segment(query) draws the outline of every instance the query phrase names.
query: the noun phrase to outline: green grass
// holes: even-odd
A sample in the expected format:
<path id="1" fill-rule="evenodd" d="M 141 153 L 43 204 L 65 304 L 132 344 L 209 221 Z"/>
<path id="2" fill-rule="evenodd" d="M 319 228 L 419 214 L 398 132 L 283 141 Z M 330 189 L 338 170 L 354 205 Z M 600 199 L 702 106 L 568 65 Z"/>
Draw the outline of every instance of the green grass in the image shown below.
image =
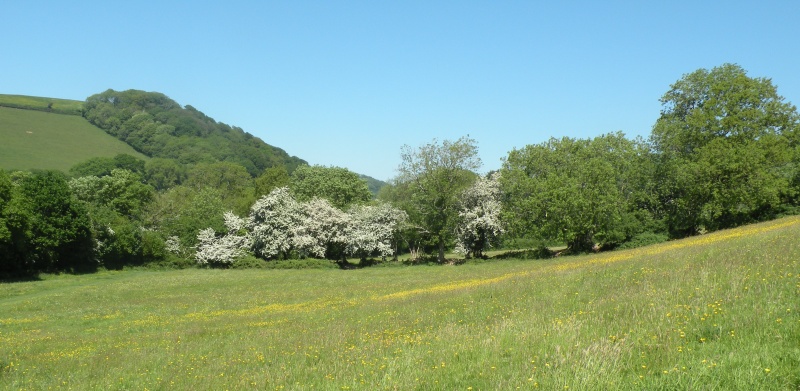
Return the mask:
<path id="1" fill-rule="evenodd" d="M 66 171 L 75 164 L 93 157 L 107 156 L 112 157 L 122 152 L 141 158 L 147 158 L 128 145 L 107 134 L 102 130 L 92 125 L 82 117 L 31 110 L 0 107 L 0 168 L 25 170 L 34 169 L 53 169 Z"/>
<path id="2" fill-rule="evenodd" d="M 31 96 L 15 95 L 0 94 L 0 106 L 5 107 L 44 111 L 62 114 L 82 116 L 83 105 L 82 101 Z"/>
<path id="3" fill-rule="evenodd" d="M 623 389 L 796 390 L 800 385 L 800 229 L 798 217 L 625 251 L 531 261 L 509 260 L 453 266 L 428 266 L 347 270 L 234 270 L 126 271 L 77 276 L 44 276 L 42 281 L 0 284 L 0 389 L 338 389 Z"/>

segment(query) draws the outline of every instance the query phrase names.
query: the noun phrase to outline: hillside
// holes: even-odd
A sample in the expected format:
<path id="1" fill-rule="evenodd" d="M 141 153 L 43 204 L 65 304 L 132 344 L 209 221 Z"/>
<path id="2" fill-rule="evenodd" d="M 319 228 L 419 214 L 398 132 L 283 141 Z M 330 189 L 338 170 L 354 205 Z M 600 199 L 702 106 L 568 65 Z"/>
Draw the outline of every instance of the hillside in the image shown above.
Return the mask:
<path id="1" fill-rule="evenodd" d="M 328 270 L 187 270 L 163 272 L 125 271 L 83 275 L 45 276 L 44 280 L 0 285 L 0 388 L 7 389 L 311 389 L 685 389 L 796 390 L 800 384 L 800 242 L 800 218 L 794 217 L 632 250 L 538 261 L 493 261 L 459 266 L 370 268 L 356 271 Z"/>
<path id="2" fill-rule="evenodd" d="M 142 158 L 147 158 L 125 143 L 114 138 L 79 116 L 4 107 L 0 107 L 0 147 L 0 169 L 52 169 L 67 171 L 70 167 L 91 157 L 111 157 L 123 153 Z"/>
<path id="3" fill-rule="evenodd" d="M 0 107 L 7 107 L 34 110 L 63 114 L 82 116 L 83 108 L 83 102 L 81 101 L 53 98 L 0 94 Z"/>
<path id="4" fill-rule="evenodd" d="M 132 90 L 120 91 L 108 90 L 102 93 L 88 97 L 84 106 L 84 117 L 91 123 L 130 145 L 147 156 L 174 159 L 184 164 L 209 163 L 217 161 L 232 162 L 245 167 L 252 176 L 258 176 L 269 167 L 284 166 L 291 172 L 305 161 L 265 142 L 240 128 L 215 121 L 190 105 L 183 106 L 161 93 Z"/>

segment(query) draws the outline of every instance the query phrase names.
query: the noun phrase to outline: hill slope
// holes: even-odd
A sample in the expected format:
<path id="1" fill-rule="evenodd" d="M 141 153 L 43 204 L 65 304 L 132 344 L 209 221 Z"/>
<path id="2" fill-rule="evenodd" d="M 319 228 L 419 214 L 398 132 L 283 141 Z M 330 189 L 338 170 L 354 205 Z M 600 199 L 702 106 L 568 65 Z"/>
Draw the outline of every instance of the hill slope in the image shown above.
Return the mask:
<path id="1" fill-rule="evenodd" d="M 37 110 L 62 114 L 75 115 L 82 116 L 83 108 L 83 102 L 81 101 L 53 98 L 0 94 L 0 106 L 7 107 L 33 110 Z"/>
<path id="2" fill-rule="evenodd" d="M 42 281 L 0 285 L 0 388 L 17 389 L 73 388 L 78 389 L 235 389 L 351 389 L 632 389 L 798 389 L 800 377 L 800 218 L 795 217 L 632 250 L 538 261 L 498 261 L 452 267 L 371 268 L 355 271 L 327 270 L 278 271 L 197 269 L 167 272 L 122 271 L 80 276 L 51 276 Z"/>
<path id="3" fill-rule="evenodd" d="M 0 168 L 28 170 L 33 169 L 53 169 L 66 171 L 75 164 L 92 157 L 111 157 L 123 153 L 142 158 L 147 158 L 127 144 L 116 139 L 79 116 L 51 113 L 40 111 L 0 107 Z"/>

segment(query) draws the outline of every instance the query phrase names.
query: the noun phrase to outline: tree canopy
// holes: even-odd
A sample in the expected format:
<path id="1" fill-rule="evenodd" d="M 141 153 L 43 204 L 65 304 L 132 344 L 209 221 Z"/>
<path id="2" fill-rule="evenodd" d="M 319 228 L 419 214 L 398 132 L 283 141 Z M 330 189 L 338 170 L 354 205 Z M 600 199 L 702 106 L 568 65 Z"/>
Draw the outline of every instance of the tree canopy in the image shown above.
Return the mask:
<path id="1" fill-rule="evenodd" d="M 793 156 L 792 146 L 797 144 L 798 114 L 794 106 L 785 102 L 769 79 L 749 77 L 739 65 L 725 64 L 710 70 L 702 69 L 683 76 L 661 99 L 663 107 L 661 115 L 654 127 L 651 139 L 659 160 L 659 175 L 661 204 L 666 208 L 670 229 L 677 235 L 688 234 L 708 229 L 718 229 L 757 220 L 771 213 L 784 200 L 790 196 L 790 185 L 797 166 L 792 166 Z"/>
<path id="2" fill-rule="evenodd" d="M 93 124 L 132 146 L 138 151 L 148 156 L 175 159 L 185 164 L 193 163 L 225 161 L 236 163 L 245 167 L 252 177 L 259 176 L 267 167 L 284 166 L 291 172 L 298 166 L 306 163 L 302 159 L 289 155 L 283 150 L 268 144 L 237 127 L 233 127 L 216 121 L 189 105 L 183 107 L 163 94 L 134 90 L 120 91 L 108 90 L 102 93 L 90 96 L 84 104 L 84 116 Z"/>
<path id="3" fill-rule="evenodd" d="M 640 171 L 646 167 L 644 160 L 645 146 L 627 139 L 620 133 L 613 133 L 590 139 L 551 139 L 546 142 L 511 151 L 503 166 L 501 178 L 502 188 L 506 195 L 506 218 L 511 224 L 517 235 L 529 235 L 547 241 L 564 241 L 572 251 L 585 251 L 597 244 L 606 245 L 619 243 L 636 233 L 635 229 L 640 223 L 638 214 L 643 212 L 636 203 L 647 178 L 647 174 Z"/>
<path id="4" fill-rule="evenodd" d="M 438 248 L 438 258 L 440 262 L 444 261 L 444 251 L 454 237 L 454 225 L 458 211 L 458 196 L 475 180 L 476 172 L 481 166 L 476 141 L 468 137 L 463 137 L 455 141 L 445 140 L 441 142 L 434 140 L 415 149 L 405 144 L 401 151 L 401 162 L 398 168 L 399 174 L 395 181 L 395 185 L 407 188 L 409 198 L 401 205 L 407 212 L 411 222 L 434 239 Z"/>

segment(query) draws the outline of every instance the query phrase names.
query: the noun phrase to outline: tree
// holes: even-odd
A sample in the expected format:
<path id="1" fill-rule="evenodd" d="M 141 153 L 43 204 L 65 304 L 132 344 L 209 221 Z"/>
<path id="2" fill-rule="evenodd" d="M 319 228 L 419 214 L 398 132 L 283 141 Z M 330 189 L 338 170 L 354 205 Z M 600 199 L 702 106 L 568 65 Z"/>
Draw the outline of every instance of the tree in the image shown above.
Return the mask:
<path id="1" fill-rule="evenodd" d="M 217 162 L 208 164 L 202 163 L 197 165 L 190 170 L 187 182 L 187 185 L 197 188 L 210 187 L 219 190 L 222 197 L 222 201 L 228 209 L 232 209 L 238 213 L 244 214 L 255 199 L 253 195 L 254 190 L 252 178 L 245 168 L 239 164 L 228 162 Z"/>
<path id="2" fill-rule="evenodd" d="M 302 228 L 305 221 L 301 206 L 292 196 L 287 187 L 274 189 L 270 194 L 264 196 L 255 202 L 251 208 L 246 226 L 252 237 L 252 249 L 256 255 L 265 259 L 278 258 L 288 258 L 290 252 L 296 248 L 297 241 L 294 239 Z"/>
<path id="3" fill-rule="evenodd" d="M 395 182 L 400 186 L 407 186 L 410 198 L 406 204 L 408 214 L 413 224 L 417 225 L 423 232 L 433 238 L 438 248 L 438 260 L 443 263 L 445 247 L 452 241 L 458 205 L 458 197 L 472 182 L 475 176 L 474 172 L 480 168 L 481 162 L 477 154 L 476 141 L 465 136 L 455 141 L 446 140 L 440 143 L 436 140 L 414 150 L 406 144 L 401 151 L 401 163 L 398 168 L 399 174 Z"/>
<path id="4" fill-rule="evenodd" d="M 168 189 L 181 184 L 186 180 L 188 176 L 186 167 L 172 159 L 154 158 L 148 161 L 145 166 L 145 174 L 146 182 L 154 188 L 159 191 Z"/>
<path id="5" fill-rule="evenodd" d="M 369 190 L 367 183 L 356 174 L 344 168 L 339 167 L 311 166 L 306 165 L 298 167 L 292 174 L 289 187 L 298 201 L 308 201 L 314 198 L 325 198 L 338 208 L 343 209 L 350 205 L 358 203 L 364 203 L 372 199 L 372 194 Z"/>
<path id="6" fill-rule="evenodd" d="M 516 236 L 530 236 L 547 241 L 556 240 L 566 242 L 570 250 L 577 252 L 590 250 L 596 245 L 604 246 L 620 243 L 643 228 L 638 203 L 648 178 L 638 170 L 645 167 L 646 147 L 641 143 L 628 140 L 620 133 L 612 133 L 592 139 L 553 138 L 546 142 L 511 151 L 504 164 L 500 180 L 505 199 L 505 217 Z"/>
<path id="7" fill-rule="evenodd" d="M 33 272 L 33 266 L 29 254 L 30 231 L 29 226 L 29 215 L 21 204 L 19 192 L 15 188 L 10 177 L 4 170 L 0 169 L 0 278 L 24 276 Z"/>
<path id="8" fill-rule="evenodd" d="M 407 219 L 407 214 L 403 211 L 393 207 L 387 203 L 380 203 L 376 205 L 355 205 L 349 210 L 350 220 L 350 228 L 347 232 L 346 245 L 346 253 L 364 259 L 376 253 L 383 257 L 396 255 L 396 247 L 394 243 L 398 232 Z"/>
<path id="9" fill-rule="evenodd" d="M 294 231 L 294 247 L 304 255 L 309 254 L 322 258 L 326 258 L 337 260 L 343 260 L 349 234 L 352 229 L 352 223 L 350 215 L 333 206 L 327 199 L 315 198 L 300 204 L 303 216 L 301 222 Z"/>
<path id="10" fill-rule="evenodd" d="M 662 112 L 654 127 L 651 139 L 659 160 L 658 180 L 661 184 L 659 196 L 666 209 L 670 228 L 674 236 L 679 236 L 732 226 L 769 217 L 773 210 L 791 196 L 791 181 L 797 170 L 792 163 L 792 148 L 797 145 L 797 131 L 800 121 L 796 108 L 779 95 L 776 88 L 769 79 L 748 77 L 744 69 L 735 64 L 725 64 L 711 70 L 701 69 L 684 76 L 661 98 Z"/>
<path id="11" fill-rule="evenodd" d="M 460 198 L 460 206 L 458 214 L 459 220 L 456 230 L 456 251 L 464 254 L 468 257 L 472 256 L 479 258 L 483 256 L 483 252 L 492 246 L 498 245 L 500 237 L 505 231 L 501 222 L 501 197 L 500 186 L 498 181 L 500 174 L 496 173 L 485 178 L 480 177 L 468 188 L 463 192 Z"/>
<path id="12" fill-rule="evenodd" d="M 97 265 L 93 255 L 93 245 L 89 217 L 83 205 L 74 199 L 64 174 L 54 171 L 41 171 L 25 177 L 20 184 L 21 201 L 28 217 L 30 226 L 29 256 L 35 271 L 65 271 L 82 272 L 95 270 Z"/>
<path id="13" fill-rule="evenodd" d="M 258 177 L 255 180 L 255 195 L 258 197 L 268 194 L 274 189 L 282 187 L 288 187 L 290 184 L 290 178 L 286 167 L 282 166 L 275 166 L 267 169 Z"/>
<path id="14" fill-rule="evenodd" d="M 220 237 L 216 233 L 213 228 L 207 228 L 200 231 L 197 236 L 198 243 L 195 258 L 199 265 L 229 265 L 237 259 L 245 254 L 251 245 L 251 239 L 249 235 L 243 233 L 246 221 L 245 219 L 240 218 L 231 212 L 226 212 L 223 216 L 227 233 Z"/>
<path id="15" fill-rule="evenodd" d="M 87 176 L 73 179 L 69 181 L 70 188 L 77 198 L 83 201 L 97 205 L 107 206 L 121 215 L 131 217 L 138 214 L 144 206 L 151 202 L 154 196 L 153 187 L 143 183 L 140 175 L 124 169 L 113 169 L 110 175 L 101 177 Z"/>

